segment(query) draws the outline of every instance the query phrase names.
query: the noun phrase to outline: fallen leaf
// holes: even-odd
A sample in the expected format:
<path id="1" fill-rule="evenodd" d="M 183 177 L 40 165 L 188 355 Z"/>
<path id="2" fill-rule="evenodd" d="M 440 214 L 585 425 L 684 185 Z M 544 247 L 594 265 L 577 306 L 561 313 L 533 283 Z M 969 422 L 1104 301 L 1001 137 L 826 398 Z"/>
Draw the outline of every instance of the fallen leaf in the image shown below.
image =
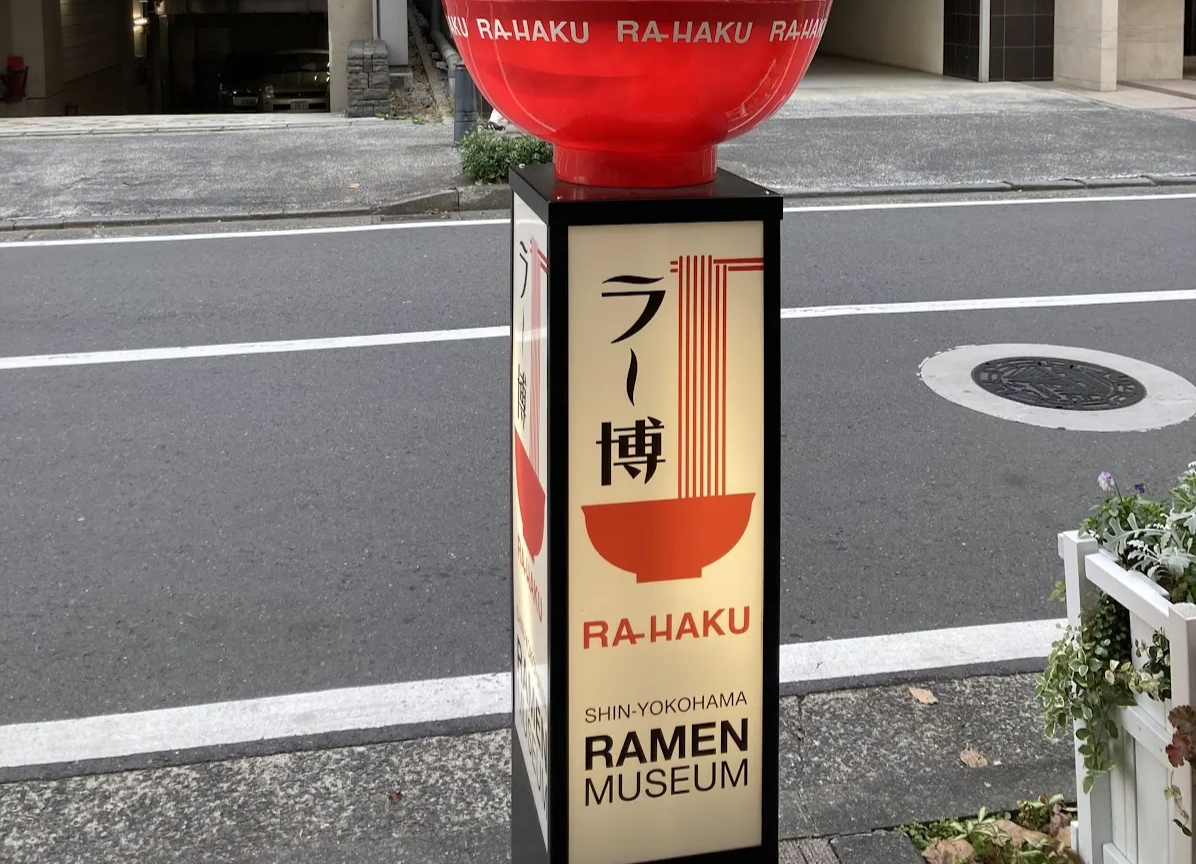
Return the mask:
<path id="1" fill-rule="evenodd" d="M 982 768 L 988 766 L 988 760 L 979 752 L 971 748 L 967 748 L 960 753 L 959 757 L 964 764 L 971 768 Z"/>
<path id="2" fill-rule="evenodd" d="M 908 690 L 915 700 L 922 704 L 927 705 L 937 704 L 938 700 L 931 691 L 919 687 L 909 686 Z"/>
<path id="3" fill-rule="evenodd" d="M 392 789 L 387 794 L 388 798 L 391 803 L 398 803 L 402 801 L 404 797 L 403 792 L 397 789 Z"/>
<path id="4" fill-rule="evenodd" d="M 922 851 L 922 856 L 928 864 L 973 864 L 975 851 L 966 840 L 944 839 L 939 839 Z"/>
<path id="5" fill-rule="evenodd" d="M 350 189 L 356 189 L 360 187 L 360 183 L 355 182 L 351 182 L 348 184 Z"/>
<path id="6" fill-rule="evenodd" d="M 1027 843 L 1043 843 L 1050 842 L 1051 838 L 1045 834 L 1027 829 L 1010 820 L 997 820 L 996 826 L 999 831 L 1008 837 L 1014 846 L 1021 846 Z"/>
<path id="7" fill-rule="evenodd" d="M 1064 831 L 1070 831 L 1071 818 L 1069 814 L 1062 810 L 1062 809 L 1057 803 L 1053 809 L 1047 828 L 1047 833 L 1053 836 L 1057 837 L 1061 837 Z M 1067 845 L 1071 845 L 1068 840 Z"/>

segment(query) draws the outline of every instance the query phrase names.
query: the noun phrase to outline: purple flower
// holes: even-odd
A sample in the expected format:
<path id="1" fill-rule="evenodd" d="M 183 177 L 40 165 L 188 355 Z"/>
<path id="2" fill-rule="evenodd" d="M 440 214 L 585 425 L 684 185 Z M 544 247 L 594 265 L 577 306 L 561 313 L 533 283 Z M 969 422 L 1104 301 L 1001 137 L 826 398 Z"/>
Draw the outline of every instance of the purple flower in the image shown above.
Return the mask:
<path id="1" fill-rule="evenodd" d="M 1134 491 L 1139 495 L 1144 495 L 1146 491 L 1146 486 L 1142 483 L 1138 483 L 1134 485 Z"/>
<path id="2" fill-rule="evenodd" d="M 1112 491 L 1114 487 L 1114 479 L 1110 472 L 1106 471 L 1102 471 L 1098 476 L 1097 481 L 1100 488 L 1104 491 Z"/>

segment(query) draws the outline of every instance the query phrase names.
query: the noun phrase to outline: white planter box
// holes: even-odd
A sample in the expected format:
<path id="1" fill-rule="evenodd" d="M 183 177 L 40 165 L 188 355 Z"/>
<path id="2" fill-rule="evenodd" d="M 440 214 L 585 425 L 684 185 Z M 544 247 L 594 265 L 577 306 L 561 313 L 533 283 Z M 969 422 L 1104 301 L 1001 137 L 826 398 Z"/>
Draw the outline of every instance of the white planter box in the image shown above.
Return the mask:
<path id="1" fill-rule="evenodd" d="M 1176 805 L 1163 797 L 1169 779 L 1181 790 L 1184 808 L 1191 814 L 1196 806 L 1191 766 L 1172 770 L 1164 750 L 1173 735 L 1167 717 L 1174 704 L 1196 704 L 1196 604 L 1172 604 L 1160 587 L 1142 574 L 1125 570 L 1097 546 L 1095 539 L 1069 531 L 1059 535 L 1058 549 L 1065 565 L 1068 623 L 1078 625 L 1080 613 L 1096 603 L 1098 588 L 1129 610 L 1132 641 L 1149 643 L 1155 631 L 1163 631 L 1171 643 L 1172 700 L 1162 703 L 1140 695 L 1135 706 L 1121 710 L 1116 719 L 1122 733 L 1113 746 L 1115 768 L 1097 782 L 1090 794 L 1083 794 L 1083 758 L 1076 753 L 1078 824 L 1073 832 L 1073 844 L 1086 864 L 1196 864 L 1195 844 L 1172 821 L 1180 816 Z M 1141 660 L 1134 656 L 1134 666 L 1141 666 Z"/>

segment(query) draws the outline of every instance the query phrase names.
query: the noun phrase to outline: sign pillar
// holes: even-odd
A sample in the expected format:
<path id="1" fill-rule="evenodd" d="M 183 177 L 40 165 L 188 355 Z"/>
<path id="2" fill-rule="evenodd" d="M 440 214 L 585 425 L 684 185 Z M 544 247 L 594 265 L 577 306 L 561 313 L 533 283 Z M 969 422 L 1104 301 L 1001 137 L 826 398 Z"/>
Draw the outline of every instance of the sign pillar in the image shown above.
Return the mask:
<path id="1" fill-rule="evenodd" d="M 779 257 L 781 196 L 721 170 L 710 185 L 677 190 L 611 190 L 575 186 L 555 181 L 551 165 L 512 169 L 512 347 L 511 360 L 513 615 L 512 851 L 514 864 L 642 864 L 669 860 L 691 864 L 776 864 L 778 837 L 779 493 Z"/>

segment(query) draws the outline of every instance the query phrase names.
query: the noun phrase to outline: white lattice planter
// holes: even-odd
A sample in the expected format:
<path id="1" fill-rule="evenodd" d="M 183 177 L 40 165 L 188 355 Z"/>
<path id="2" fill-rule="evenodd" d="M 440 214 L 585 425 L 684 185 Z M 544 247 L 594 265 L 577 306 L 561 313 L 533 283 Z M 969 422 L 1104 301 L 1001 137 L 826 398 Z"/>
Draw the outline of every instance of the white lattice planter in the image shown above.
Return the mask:
<path id="1" fill-rule="evenodd" d="M 1069 531 L 1059 535 L 1058 550 L 1064 561 L 1068 622 L 1077 626 L 1081 612 L 1096 604 L 1098 588 L 1130 611 L 1131 640 L 1149 643 L 1154 632 L 1163 631 L 1171 643 L 1172 700 L 1162 703 L 1140 694 L 1134 706 L 1120 710 L 1116 720 L 1122 732 L 1113 747 L 1115 768 L 1099 780 L 1089 795 L 1082 792 L 1083 758 L 1076 753 L 1078 816 L 1072 843 L 1086 864 L 1196 864 L 1196 841 L 1186 836 L 1172 821 L 1180 816 L 1177 806 L 1163 797 L 1170 781 L 1181 790 L 1184 807 L 1191 813 L 1195 804 L 1192 767 L 1171 768 L 1165 750 L 1172 734 L 1167 716 L 1173 705 L 1196 704 L 1196 604 L 1172 604 L 1158 585 L 1140 573 L 1125 570 L 1097 546 L 1095 539 Z M 1134 656 L 1135 667 L 1142 660 Z"/>

